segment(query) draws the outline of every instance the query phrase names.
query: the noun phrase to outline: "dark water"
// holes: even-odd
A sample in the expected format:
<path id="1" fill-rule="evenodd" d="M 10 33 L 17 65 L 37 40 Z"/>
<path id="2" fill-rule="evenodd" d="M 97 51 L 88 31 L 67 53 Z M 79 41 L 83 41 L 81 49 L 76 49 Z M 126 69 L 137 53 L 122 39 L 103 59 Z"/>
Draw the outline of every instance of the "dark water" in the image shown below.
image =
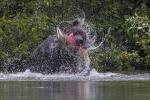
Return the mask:
<path id="1" fill-rule="evenodd" d="M 102 82 L 100 81 L 95 82 L 89 81 L 55 81 L 57 82 L 51 81 L 1 81 L 0 84 L 0 100 L 150 100 L 150 81 L 121 81 L 113 81 L 115 82 L 109 81 Z"/>

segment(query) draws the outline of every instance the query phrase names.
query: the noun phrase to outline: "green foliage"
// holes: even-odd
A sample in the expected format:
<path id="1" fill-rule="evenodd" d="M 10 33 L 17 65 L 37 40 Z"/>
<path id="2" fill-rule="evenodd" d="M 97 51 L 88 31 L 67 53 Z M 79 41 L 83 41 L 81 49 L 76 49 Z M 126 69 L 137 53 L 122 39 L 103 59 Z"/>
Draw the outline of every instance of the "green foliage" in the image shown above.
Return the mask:
<path id="1" fill-rule="evenodd" d="M 134 16 L 127 18 L 125 24 L 126 26 L 128 39 L 129 43 L 132 43 L 132 46 L 130 46 L 130 49 L 135 51 L 135 53 L 139 56 L 136 60 L 137 63 L 143 63 L 146 67 L 146 69 L 148 65 L 149 67 L 150 61 L 150 21 L 147 15 L 145 14 L 144 16 L 135 14 Z"/>
<path id="2" fill-rule="evenodd" d="M 103 46 L 90 55 L 92 61 L 92 65 L 99 71 L 132 71 L 138 68 L 136 67 L 140 65 L 140 69 L 144 69 L 148 70 L 150 65 L 150 22 L 149 17 L 150 19 L 149 0 L 136 0 L 138 1 L 132 0 L 1 0 L 0 3 L 0 68 L 1 72 L 5 67 L 5 65 L 18 59 L 28 59 L 31 55 L 34 49 L 45 39 L 50 35 L 55 34 L 55 28 L 61 21 L 71 19 L 72 16 L 77 16 L 80 12 L 76 10 L 79 8 L 83 9 L 86 15 L 86 20 L 92 24 L 99 37 L 97 41 L 98 43 L 101 39 L 101 36 L 107 33 L 108 28 L 111 27 L 111 33 L 107 38 Z"/>
<path id="3" fill-rule="evenodd" d="M 97 30 L 100 31 L 107 30 L 103 32 L 107 32 L 108 27 L 112 27 L 111 34 L 107 37 L 107 41 L 105 42 L 103 47 L 93 54 L 91 54 L 91 57 L 93 66 L 97 66 L 96 69 L 100 71 L 127 71 L 142 70 L 148 71 L 149 70 L 150 62 L 150 54 L 149 56 L 150 51 L 149 46 L 150 48 L 150 42 L 149 21 L 150 23 L 149 16 L 149 11 L 146 5 L 145 6 L 145 2 L 137 3 L 138 6 L 135 8 L 132 3 L 128 1 L 129 2 L 121 2 L 123 3 L 117 2 L 111 2 L 111 4 L 109 4 L 108 3 L 106 11 L 104 10 L 101 10 L 105 12 L 105 17 L 99 17 L 97 21 L 98 22 L 101 20 L 105 22 L 98 25 L 100 25 Z M 108 21 L 104 19 L 108 17 L 109 15 L 109 17 Z M 109 9 L 109 7 L 112 8 L 112 9 Z M 116 15 L 118 16 L 116 18 L 115 14 Z M 129 4 L 129 5 L 126 4 L 130 3 Z M 123 6 L 118 6 L 121 5 Z"/>

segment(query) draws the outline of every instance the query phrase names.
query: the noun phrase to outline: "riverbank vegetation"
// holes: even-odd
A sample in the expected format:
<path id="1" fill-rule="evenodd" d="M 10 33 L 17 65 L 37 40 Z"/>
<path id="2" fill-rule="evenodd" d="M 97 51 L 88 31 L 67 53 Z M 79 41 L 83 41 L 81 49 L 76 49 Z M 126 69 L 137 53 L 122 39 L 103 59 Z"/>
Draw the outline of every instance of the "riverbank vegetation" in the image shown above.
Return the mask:
<path id="1" fill-rule="evenodd" d="M 91 23 L 94 29 L 98 36 L 97 43 L 101 42 L 101 36 L 107 33 L 109 28 L 111 29 L 109 34 L 104 43 L 101 47 L 91 53 L 90 54 L 92 65 L 95 68 L 99 71 L 123 71 L 132 72 L 136 70 L 145 71 L 149 72 L 150 68 L 150 5 L 149 0 L 1 0 L 0 3 L 0 71 L 4 71 L 7 69 L 6 66 L 8 64 L 19 59 L 24 60 L 30 58 L 31 54 L 36 47 L 45 39 L 50 35 L 55 34 L 55 28 L 60 21 L 67 20 L 70 16 L 74 14 L 74 9 L 78 8 L 82 9 L 85 13 L 87 21 Z"/>

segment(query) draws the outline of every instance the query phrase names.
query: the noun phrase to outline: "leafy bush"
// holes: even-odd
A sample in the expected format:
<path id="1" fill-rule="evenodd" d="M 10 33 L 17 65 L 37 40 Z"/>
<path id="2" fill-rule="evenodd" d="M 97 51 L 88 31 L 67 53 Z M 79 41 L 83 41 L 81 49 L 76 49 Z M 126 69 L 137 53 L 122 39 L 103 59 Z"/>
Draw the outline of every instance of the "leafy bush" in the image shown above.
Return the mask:
<path id="1" fill-rule="evenodd" d="M 78 0 L 2 0 L 0 3 L 0 71 L 3 71 L 5 69 L 5 65 L 18 59 L 26 59 L 30 58 L 32 52 L 46 37 L 50 35 L 55 34 L 55 28 L 57 24 L 64 20 L 68 20 L 72 19 L 71 16 L 76 16 L 77 12 L 73 9 L 81 8 L 85 12 L 86 18 L 94 26 L 94 29 L 98 35 L 97 44 L 101 41 L 102 36 L 107 33 L 108 28 L 111 27 L 111 32 L 104 43 L 103 46 L 92 53 L 90 55 L 92 62 L 93 67 L 100 71 L 132 71 L 135 69 L 144 69 L 148 70 L 150 65 L 150 23 L 149 16 L 150 18 L 149 1 L 145 0 L 144 1 L 140 0 L 137 1 L 133 0 L 115 0 L 117 1 L 111 0 Z"/>

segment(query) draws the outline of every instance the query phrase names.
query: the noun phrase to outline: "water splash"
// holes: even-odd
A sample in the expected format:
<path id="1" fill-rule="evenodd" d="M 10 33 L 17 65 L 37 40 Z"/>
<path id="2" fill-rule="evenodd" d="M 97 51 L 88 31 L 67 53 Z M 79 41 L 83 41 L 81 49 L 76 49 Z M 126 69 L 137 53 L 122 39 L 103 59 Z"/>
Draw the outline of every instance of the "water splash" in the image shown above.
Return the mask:
<path id="1" fill-rule="evenodd" d="M 108 73 L 99 73 L 94 69 L 92 69 L 89 76 L 84 76 L 80 74 L 73 74 L 61 73 L 44 75 L 43 74 L 30 72 L 30 70 L 27 70 L 24 72 L 13 74 L 8 74 L 0 73 L 0 80 L 3 81 L 126 81 L 133 80 L 131 81 L 144 80 L 150 80 L 150 74 L 146 73 L 145 74 L 129 75 L 122 74 L 116 73 L 106 72 Z"/>
<path id="2" fill-rule="evenodd" d="M 102 36 L 102 41 L 97 45 L 95 47 L 97 37 L 97 33 L 93 30 L 94 28 L 94 26 L 86 21 L 85 19 L 85 15 L 84 12 L 82 11 L 83 14 L 81 15 L 84 15 L 82 18 L 77 18 L 74 20 L 68 21 L 63 21 L 59 23 L 61 24 L 58 24 L 58 27 L 63 30 L 66 28 L 64 27 L 67 27 L 71 25 L 75 20 L 77 20 L 80 22 L 80 27 L 86 34 L 87 41 L 85 42 L 88 44 L 86 44 L 88 48 L 87 47 L 88 52 L 90 52 L 94 50 L 95 50 L 101 46 L 102 46 L 102 45 L 105 41 L 108 35 L 110 34 L 111 28 L 109 28 L 107 33 L 103 38 Z M 85 67 L 80 74 L 83 75 L 89 75 L 90 73 L 90 66 L 91 68 L 90 64 L 90 60 L 89 55 L 86 60 L 85 62 L 84 60 L 84 65 Z M 74 55 L 71 53 L 70 53 L 70 54 Z"/>
<path id="3" fill-rule="evenodd" d="M 79 12 L 82 12 L 81 17 L 75 17 L 75 20 L 79 20 L 79 21 L 81 24 L 81 29 L 85 32 L 87 36 L 86 36 L 87 38 L 88 52 L 101 46 L 103 42 L 104 42 L 106 37 L 105 36 L 101 43 L 97 46 L 95 46 L 96 36 L 97 38 L 96 33 L 93 29 L 93 25 L 88 23 L 85 19 L 85 15 L 83 11 L 79 10 Z M 51 57 L 49 58 L 54 58 L 52 57 L 56 56 L 54 51 L 57 51 L 57 49 L 55 49 L 52 51 L 51 52 L 49 48 L 54 48 L 57 46 L 51 45 L 48 44 L 52 42 L 51 40 L 54 40 L 54 42 L 57 42 L 53 39 L 49 39 L 49 38 L 45 40 L 42 44 L 37 47 L 33 53 L 33 57 L 37 58 L 41 58 L 41 56 L 39 56 L 38 51 L 39 50 L 45 53 L 46 52 L 50 52 L 54 53 L 52 55 L 50 54 Z M 38 60 L 41 62 L 36 62 L 37 66 L 35 65 L 34 64 L 32 68 L 29 69 L 34 72 L 34 71 L 37 72 L 41 72 L 45 71 L 45 73 L 50 73 L 46 71 L 50 69 L 49 66 L 49 65 L 53 65 L 59 63 L 55 61 L 57 60 L 51 60 L 49 61 L 43 62 L 45 61 L 45 59 L 47 59 L 46 57 L 44 60 Z M 86 60 L 82 63 L 84 64 L 78 64 L 81 65 L 78 67 L 84 67 L 80 69 L 82 70 L 79 70 L 79 74 L 78 72 L 77 75 L 86 76 L 88 75 L 89 76 L 91 72 L 90 70 L 91 70 L 90 66 L 90 62 L 89 55 Z M 34 75 L 34 73 L 31 73 L 31 72 L 27 70 L 27 71 L 23 73 L 13 74 L 6 74 L 12 76 L 12 80 L 14 75 L 16 78 L 18 75 L 22 77 L 18 77 L 19 78 L 23 77 L 22 76 L 22 74 L 24 78 L 24 75 L 28 77 L 29 79 L 30 77 L 28 75 L 35 76 Z M 71 24 L 71 23 L 75 21 L 73 20 L 69 21 L 63 21 L 59 23 L 61 24 L 58 24 L 58 27 L 62 29 L 66 27 Z M 58 58 L 59 58 L 63 57 L 62 58 L 66 59 L 67 58 L 61 56 L 65 56 L 64 52 L 60 50 L 59 52 L 60 52 L 58 56 Z M 70 63 L 64 60 L 62 60 L 60 61 L 64 63 L 64 66 L 66 67 L 65 65 L 67 65 L 67 63 Z M 62 68 L 62 69 L 67 70 L 69 70 L 70 65 L 68 68 L 69 69 L 64 69 L 63 65 Z M 38 74 L 39 76 L 43 77 L 43 75 L 42 74 Z M 73 55 L 71 52 L 70 54 L 67 55 Z M 39 63 L 43 63 L 44 62 L 44 63 L 44 65 L 43 65 Z M 78 60 L 79 62 L 80 63 L 80 59 Z M 29 74 L 27 75 L 26 74 L 27 72 Z M 55 62 L 57 63 L 52 63 L 54 62 Z M 69 51 L 67 52 L 69 53 Z M 79 58 L 78 56 L 77 58 Z M 51 63 L 49 63 L 50 61 Z M 37 73 L 36 76 L 37 77 Z M 59 57 L 60 56 L 62 57 Z M 70 74 L 69 75 L 70 77 Z"/>

